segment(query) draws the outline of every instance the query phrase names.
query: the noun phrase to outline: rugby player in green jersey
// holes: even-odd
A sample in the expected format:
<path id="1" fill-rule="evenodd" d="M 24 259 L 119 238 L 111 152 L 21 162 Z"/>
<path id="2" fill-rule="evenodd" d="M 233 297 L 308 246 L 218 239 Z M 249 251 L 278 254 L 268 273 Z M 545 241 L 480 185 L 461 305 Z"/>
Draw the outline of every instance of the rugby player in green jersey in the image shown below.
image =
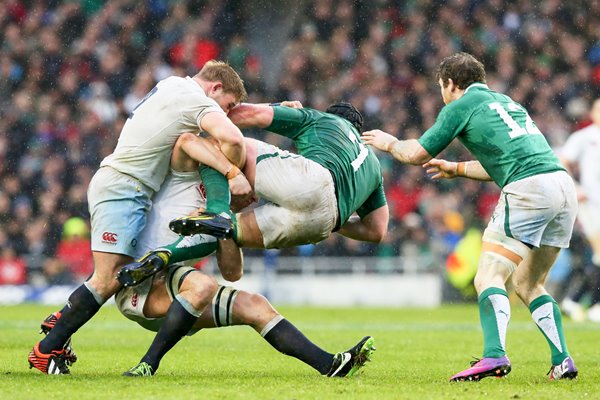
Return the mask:
<path id="1" fill-rule="evenodd" d="M 380 150 L 388 152 L 401 162 L 412 164 L 423 164 L 433 179 L 461 177 L 484 181 L 493 181 L 502 188 L 500 200 L 483 235 L 483 244 L 475 284 L 478 295 L 481 325 L 484 337 L 483 357 L 472 363 L 471 367 L 451 377 L 451 381 L 479 380 L 489 376 L 501 377 L 509 373 L 512 368 L 505 349 L 506 331 L 510 316 L 510 306 L 505 283 L 511 275 L 517 296 L 528 306 L 534 321 L 547 340 L 551 351 L 552 366 L 548 376 L 551 380 L 577 377 L 577 369 L 567 349 L 559 307 L 543 286 L 547 275 L 562 248 L 568 247 L 577 210 L 576 191 L 573 182 L 524 108 L 505 95 L 494 92 L 487 87 L 483 64 L 467 53 L 458 53 L 442 60 L 436 74 L 445 106 L 441 111 L 434 125 L 417 140 L 400 140 L 380 130 L 367 131 L 361 136 L 365 142 Z M 433 158 L 449 145 L 457 137 L 476 159 L 468 162 L 451 162 Z"/>
<path id="2" fill-rule="evenodd" d="M 214 202 L 208 194 L 208 183 L 204 182 L 207 193 L 207 211 L 173 220 L 170 224 L 172 230 L 184 236 L 206 234 L 221 238 L 233 237 L 239 247 L 262 248 L 282 248 L 320 242 L 336 231 L 352 239 L 377 243 L 382 241 L 387 231 L 389 212 L 385 197 L 380 165 L 374 153 L 359 140 L 363 121 L 361 113 L 349 103 L 336 103 L 323 112 L 302 107 L 299 102 L 285 102 L 279 106 L 248 104 L 238 106 L 227 115 L 239 127 L 259 127 L 290 137 L 294 142 L 299 154 L 294 154 L 257 140 L 246 138 L 247 154 L 243 172 L 259 198 L 266 200 L 266 204 L 238 214 L 233 218 L 235 229 L 226 228 L 232 221 L 221 213 L 212 212 Z M 197 257 L 195 249 L 181 248 L 176 242 L 150 252 L 136 262 L 123 267 L 117 276 L 120 283 L 126 286 L 136 285 L 172 263 Z M 203 138 L 194 137 L 196 144 L 205 143 L 203 150 L 198 152 L 220 171 L 227 171 L 236 167 Z M 242 270 L 231 274 L 240 279 Z"/>
<path id="3" fill-rule="evenodd" d="M 298 155 L 258 141 L 250 143 L 252 155 L 248 157 L 243 171 L 259 197 L 269 202 L 250 211 L 238 214 L 235 233 L 236 241 L 241 247 L 266 248 L 281 248 L 322 241 L 335 231 L 353 239 L 380 243 L 386 233 L 389 216 L 384 190 L 380 164 L 374 153 L 360 142 L 360 130 L 362 126 L 362 114 L 349 103 L 336 103 L 323 112 L 311 109 L 275 105 L 241 104 L 229 113 L 229 117 L 239 128 L 258 127 L 293 139 Z M 171 226 L 175 232 L 185 235 L 202 233 L 214 235 L 210 220 L 194 217 L 184 217 L 172 222 Z"/>

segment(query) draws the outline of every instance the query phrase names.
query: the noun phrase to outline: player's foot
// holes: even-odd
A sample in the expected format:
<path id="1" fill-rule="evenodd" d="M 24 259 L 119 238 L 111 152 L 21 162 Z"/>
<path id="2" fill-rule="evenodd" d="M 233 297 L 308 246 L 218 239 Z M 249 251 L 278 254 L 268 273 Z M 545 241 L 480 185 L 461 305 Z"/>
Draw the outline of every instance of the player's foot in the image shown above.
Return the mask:
<path id="1" fill-rule="evenodd" d="M 117 280 L 125 287 L 133 286 L 138 284 L 157 273 L 168 266 L 169 260 L 171 255 L 170 251 L 163 249 L 158 249 L 149 252 L 135 262 L 126 265 L 119 270 L 117 274 Z"/>
<path id="2" fill-rule="evenodd" d="M 54 327 L 56 323 L 61 316 L 62 315 L 60 311 L 57 311 L 47 316 L 41 324 L 39 333 L 47 335 Z M 65 361 L 68 366 L 73 365 L 78 359 L 72 348 L 72 340 L 70 337 L 62 348 L 65 350 Z"/>
<path id="3" fill-rule="evenodd" d="M 28 356 L 28 360 L 30 368 L 35 368 L 45 374 L 70 374 L 70 372 L 66 360 L 65 349 L 55 350 L 48 354 L 41 353 L 39 350 L 39 341 L 30 352 Z"/>
<path id="4" fill-rule="evenodd" d="M 551 380 L 569 379 L 573 379 L 577 378 L 578 372 L 573 360 L 571 357 L 567 357 L 561 364 L 557 365 L 553 365 L 548 373 L 548 379 Z"/>
<path id="5" fill-rule="evenodd" d="M 154 370 L 152 366 L 145 362 L 142 362 L 122 374 L 123 376 L 138 377 L 153 376 L 154 374 Z"/>
<path id="6" fill-rule="evenodd" d="M 499 358 L 493 358 L 489 357 L 475 360 L 476 361 L 471 362 L 471 367 L 454 375 L 450 379 L 451 382 L 467 381 L 478 381 L 486 377 L 502 377 L 508 374 L 511 370 L 511 365 L 507 355 Z"/>
<path id="7" fill-rule="evenodd" d="M 583 322 L 586 318 L 586 314 L 582 305 L 567 297 L 561 302 L 561 311 L 575 322 Z"/>
<path id="8" fill-rule="evenodd" d="M 370 336 L 366 336 L 358 343 L 353 347 L 347 351 L 335 354 L 332 366 L 330 370 L 327 374 L 328 377 L 352 377 L 360 368 L 364 366 L 367 361 L 371 361 L 372 353 L 376 350 L 374 346 L 374 338 Z"/>
<path id="9" fill-rule="evenodd" d="M 174 232 L 184 236 L 190 236 L 196 234 L 205 234 L 213 236 L 219 239 L 230 238 L 233 236 L 234 229 L 232 219 L 227 213 L 216 214 L 214 213 L 206 212 L 196 216 L 185 216 L 172 220 L 169 224 L 169 228 Z"/>

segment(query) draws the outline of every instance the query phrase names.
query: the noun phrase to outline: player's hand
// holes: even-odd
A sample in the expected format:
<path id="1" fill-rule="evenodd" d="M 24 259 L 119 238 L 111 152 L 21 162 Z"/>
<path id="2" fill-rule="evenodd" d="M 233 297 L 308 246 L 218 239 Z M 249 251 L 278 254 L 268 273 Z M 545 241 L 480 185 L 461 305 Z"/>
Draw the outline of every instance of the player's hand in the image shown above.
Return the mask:
<path id="1" fill-rule="evenodd" d="M 387 133 L 377 129 L 368 131 L 362 133 L 361 138 L 363 142 L 374 147 L 379 150 L 387 152 L 391 151 L 391 146 L 399 139 Z"/>
<path id="2" fill-rule="evenodd" d="M 198 216 L 204 213 L 207 210 L 203 207 L 200 207 L 198 208 L 192 212 L 187 215 L 189 216 Z"/>
<path id="3" fill-rule="evenodd" d="M 288 107 L 291 108 L 302 109 L 303 107 L 302 103 L 299 101 L 283 101 L 279 104 L 282 106 Z"/>
<path id="4" fill-rule="evenodd" d="M 244 174 L 240 173 L 228 180 L 230 189 L 232 196 L 238 196 L 240 204 L 244 204 L 248 205 L 254 201 L 254 193 L 250 184 Z"/>
<path id="5" fill-rule="evenodd" d="M 232 212 L 236 213 L 242 211 L 242 210 L 258 200 L 257 196 L 253 192 L 252 196 L 237 196 L 233 195 L 231 199 L 230 208 Z"/>
<path id="6" fill-rule="evenodd" d="M 432 175 L 431 179 L 435 180 L 442 179 L 451 179 L 457 176 L 458 167 L 458 163 L 454 162 L 447 161 L 442 159 L 437 159 L 433 158 L 422 166 L 426 169 L 427 174 Z"/>

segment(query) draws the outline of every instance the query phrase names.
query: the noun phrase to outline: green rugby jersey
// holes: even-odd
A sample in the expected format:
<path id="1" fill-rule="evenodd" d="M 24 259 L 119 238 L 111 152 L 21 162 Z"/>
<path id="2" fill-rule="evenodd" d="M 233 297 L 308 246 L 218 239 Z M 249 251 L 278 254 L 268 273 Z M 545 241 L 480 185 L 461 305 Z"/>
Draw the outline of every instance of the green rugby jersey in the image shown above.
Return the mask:
<path id="1" fill-rule="evenodd" d="M 307 108 L 297 109 L 281 106 L 275 106 L 273 122 L 266 129 L 275 133 L 288 137 L 293 140 L 299 154 L 319 164 L 330 171 L 334 177 L 338 202 L 339 222 L 341 227 L 355 211 L 362 217 L 386 204 L 381 169 L 378 159 L 372 151 L 360 141 L 360 135 L 354 126 L 348 121 L 335 115 Z"/>
<path id="2" fill-rule="evenodd" d="M 494 92 L 482 83 L 474 83 L 467 88 L 463 96 L 447 105 L 441 111 L 434 125 L 424 133 L 419 142 L 431 156 L 435 157 L 457 137 L 480 163 L 492 179 L 502 188 L 507 184 L 527 177 L 564 169 L 548 144 L 545 138 L 530 117 L 525 108 L 505 95 Z"/>

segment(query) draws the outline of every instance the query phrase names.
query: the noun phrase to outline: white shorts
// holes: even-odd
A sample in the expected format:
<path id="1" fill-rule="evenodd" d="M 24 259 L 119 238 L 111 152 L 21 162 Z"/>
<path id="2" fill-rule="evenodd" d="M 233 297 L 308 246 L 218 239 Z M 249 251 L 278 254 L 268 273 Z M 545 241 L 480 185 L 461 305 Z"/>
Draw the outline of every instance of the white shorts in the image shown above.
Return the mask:
<path id="1" fill-rule="evenodd" d="M 256 195 L 270 202 L 254 210 L 259 228 L 263 236 L 265 248 L 282 248 L 322 241 L 329 236 L 335 227 L 338 215 L 337 201 L 334 182 L 329 170 L 315 162 L 271 145 L 260 143 L 257 147 L 257 159 L 255 185 Z"/>
<path id="2" fill-rule="evenodd" d="M 160 318 L 149 318 L 145 316 L 143 310 L 149 294 L 154 284 L 158 284 L 163 283 L 172 302 L 179 292 L 179 288 L 187 274 L 197 270 L 191 267 L 179 266 L 173 266 L 165 273 L 160 273 L 150 278 L 135 286 L 122 288 L 116 293 L 115 298 L 116 304 L 120 312 L 129 319 L 136 322 L 146 329 L 157 332 L 164 321 L 164 317 Z M 198 330 L 191 330 L 188 335 L 194 334 Z"/>
<path id="3" fill-rule="evenodd" d="M 545 245 L 563 248 L 568 248 L 577 212 L 577 203 L 575 187 L 571 178 L 564 170 L 551 173 L 536 175 L 506 185 L 502 190 L 498 204 L 495 209 L 487 228 L 490 230 L 518 240 L 526 244 L 538 247 Z"/>
<path id="4" fill-rule="evenodd" d="M 122 254 L 134 257 L 138 254 L 137 247 L 140 234 L 146 223 L 147 214 L 152 205 L 153 191 L 133 177 L 123 174 L 110 167 L 102 167 L 96 172 L 91 181 L 87 192 L 89 209 L 91 217 L 91 250 L 95 251 L 118 254 Z"/>

